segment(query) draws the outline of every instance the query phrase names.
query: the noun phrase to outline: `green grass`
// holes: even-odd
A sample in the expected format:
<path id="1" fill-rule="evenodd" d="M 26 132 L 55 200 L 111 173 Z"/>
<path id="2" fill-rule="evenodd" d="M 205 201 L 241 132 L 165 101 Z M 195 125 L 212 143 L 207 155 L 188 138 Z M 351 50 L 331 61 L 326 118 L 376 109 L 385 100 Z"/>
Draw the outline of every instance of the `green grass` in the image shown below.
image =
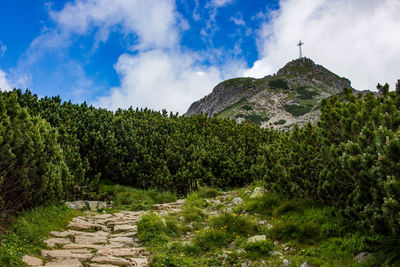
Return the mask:
<path id="1" fill-rule="evenodd" d="M 31 210 L 20 212 L 11 226 L 7 235 L 1 236 L 0 255 L 0 266 L 21 266 L 22 264 L 21 259 L 24 254 L 38 254 L 41 248 L 45 248 L 44 240 L 49 236 L 50 231 L 61 230 L 75 217 L 81 214 L 81 212 L 74 210 L 63 205 L 61 206 L 51 206 L 35 208 Z"/>
<path id="2" fill-rule="evenodd" d="M 152 252 L 151 266 L 238 266 L 246 262 L 251 262 L 251 266 L 282 266 L 282 260 L 277 256 L 270 256 L 270 251 L 279 251 L 292 263 L 288 266 L 298 266 L 306 260 L 313 266 L 362 266 L 354 260 L 354 255 L 364 251 L 372 251 L 374 247 L 367 240 L 384 240 L 370 235 L 345 218 L 335 209 L 307 199 L 289 199 L 273 192 L 267 192 L 261 197 L 251 199 L 249 194 L 254 187 L 242 188 L 226 194 L 214 189 L 204 188 L 189 195 L 181 212 L 168 216 L 164 220 L 153 216 L 149 222 L 146 230 L 139 228 L 139 236 L 141 231 L 153 233 L 156 242 L 148 242 L 148 249 Z M 230 211 L 225 211 L 232 199 L 239 196 L 245 201 L 240 205 L 235 207 Z M 396 262 L 399 245 L 393 245 L 392 252 L 385 252 L 391 256 L 389 263 Z M 255 235 L 266 235 L 266 240 L 252 243 L 248 243 L 248 238 Z M 285 251 L 281 245 L 274 245 L 274 240 L 292 249 Z M 211 210 L 219 210 L 218 215 L 209 216 Z M 262 220 L 269 224 L 258 224 Z M 370 261 L 365 266 L 373 266 Z M 213 201 L 205 198 L 217 198 Z M 382 258 L 375 261 L 383 262 Z"/>
<path id="3" fill-rule="evenodd" d="M 146 210 L 150 209 L 155 204 L 171 202 L 175 201 L 177 198 L 176 194 L 168 191 L 161 192 L 153 189 L 146 190 L 138 189 L 132 187 L 119 185 L 105 185 L 103 184 L 99 186 L 99 189 L 95 196 L 92 196 L 92 198 L 105 200 L 113 202 L 113 210 L 131 210 L 129 211 Z"/>
<path id="4" fill-rule="evenodd" d="M 228 107 L 227 107 L 217 114 L 216 117 L 221 118 L 226 118 L 232 115 L 232 112 L 236 109 L 240 108 L 245 102 L 245 101 L 246 100 L 242 99 L 240 100 L 234 104 Z"/>

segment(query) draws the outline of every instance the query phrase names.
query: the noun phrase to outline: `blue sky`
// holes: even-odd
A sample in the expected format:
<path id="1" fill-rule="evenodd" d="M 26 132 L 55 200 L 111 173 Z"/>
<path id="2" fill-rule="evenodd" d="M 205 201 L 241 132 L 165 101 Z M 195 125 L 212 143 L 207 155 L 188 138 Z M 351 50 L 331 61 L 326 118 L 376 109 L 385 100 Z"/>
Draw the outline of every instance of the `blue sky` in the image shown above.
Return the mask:
<path id="1" fill-rule="evenodd" d="M 7 91 L 15 87 L 24 89 L 29 88 L 40 96 L 60 95 L 63 99 L 78 102 L 86 101 L 94 105 L 108 108 L 147 107 L 157 110 L 165 109 L 184 113 L 192 102 L 211 92 L 212 88 L 224 79 L 241 76 L 261 77 L 272 74 L 289 61 L 298 57 L 296 43 L 301 38 L 304 42 L 304 55 L 325 66 L 340 75 L 351 79 L 356 90 L 374 89 L 378 82 L 388 82 L 393 86 L 400 74 L 398 66 L 400 55 L 400 24 L 398 18 L 400 10 L 400 1 L 390 0 L 220 0 L 57 0 L 0 0 L 0 88 Z"/>

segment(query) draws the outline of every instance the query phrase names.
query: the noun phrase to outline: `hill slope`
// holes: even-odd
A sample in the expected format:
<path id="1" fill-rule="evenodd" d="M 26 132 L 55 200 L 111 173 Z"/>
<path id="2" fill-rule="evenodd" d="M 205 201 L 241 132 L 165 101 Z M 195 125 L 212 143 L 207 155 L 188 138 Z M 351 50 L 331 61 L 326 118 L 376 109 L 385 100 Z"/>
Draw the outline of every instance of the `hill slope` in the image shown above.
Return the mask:
<path id="1" fill-rule="evenodd" d="M 185 115 L 189 116 L 195 114 L 203 113 L 211 116 L 215 116 L 225 118 L 234 118 L 239 122 L 249 119 L 254 123 L 264 126 L 272 125 L 275 128 L 289 128 L 296 123 L 301 125 L 309 121 L 314 121 L 318 119 L 319 115 L 319 104 L 321 100 L 335 94 L 341 93 L 344 87 L 351 88 L 351 83 L 348 79 L 340 77 L 322 66 L 315 64 L 311 59 L 303 58 L 294 60 L 288 63 L 275 74 L 260 79 L 250 78 L 238 78 L 226 80 L 217 85 L 210 94 L 192 104 Z"/>

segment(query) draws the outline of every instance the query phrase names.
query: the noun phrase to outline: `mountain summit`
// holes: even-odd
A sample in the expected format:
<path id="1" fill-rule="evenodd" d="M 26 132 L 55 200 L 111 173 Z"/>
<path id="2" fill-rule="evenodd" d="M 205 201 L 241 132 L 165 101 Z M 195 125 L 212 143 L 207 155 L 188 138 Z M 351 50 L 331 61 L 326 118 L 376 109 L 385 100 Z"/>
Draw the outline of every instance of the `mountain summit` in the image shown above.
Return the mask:
<path id="1" fill-rule="evenodd" d="M 290 128 L 296 123 L 302 125 L 309 121 L 316 121 L 319 117 L 319 105 L 322 99 L 326 98 L 334 94 L 340 94 L 345 87 L 351 88 L 351 83 L 348 79 L 340 77 L 322 66 L 314 63 L 311 59 L 305 58 L 301 58 L 289 62 L 275 74 L 266 76 L 260 79 L 252 78 L 236 78 L 227 80 L 217 85 L 210 94 L 192 104 L 185 115 L 188 116 L 201 113 L 224 118 L 233 118 L 240 122 L 246 120 L 250 120 L 255 123 L 264 127 L 269 125 L 275 128 Z"/>

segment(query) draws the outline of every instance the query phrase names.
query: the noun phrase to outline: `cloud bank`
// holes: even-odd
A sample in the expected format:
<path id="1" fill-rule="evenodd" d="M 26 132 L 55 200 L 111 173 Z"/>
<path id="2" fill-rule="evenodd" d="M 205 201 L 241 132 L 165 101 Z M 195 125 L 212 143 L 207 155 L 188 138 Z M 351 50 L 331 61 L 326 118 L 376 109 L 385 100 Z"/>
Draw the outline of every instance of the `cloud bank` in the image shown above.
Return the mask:
<path id="1" fill-rule="evenodd" d="M 397 78 L 400 78 L 398 63 L 400 56 L 400 21 L 398 17 L 400 10 L 400 1 L 392 0 L 338 0 L 334 1 L 326 0 L 281 0 L 279 10 L 269 14 L 270 22 L 263 23 L 259 31 L 259 35 L 257 40 L 260 59 L 256 61 L 252 67 L 244 72 L 245 76 L 261 77 L 276 71 L 286 63 L 298 56 L 297 42 L 301 39 L 305 43 L 303 47 L 303 55 L 312 59 L 318 64 L 322 65 L 340 75 L 349 78 L 352 82 L 353 87 L 359 90 L 374 90 L 378 82 L 389 82 L 393 86 Z"/>

